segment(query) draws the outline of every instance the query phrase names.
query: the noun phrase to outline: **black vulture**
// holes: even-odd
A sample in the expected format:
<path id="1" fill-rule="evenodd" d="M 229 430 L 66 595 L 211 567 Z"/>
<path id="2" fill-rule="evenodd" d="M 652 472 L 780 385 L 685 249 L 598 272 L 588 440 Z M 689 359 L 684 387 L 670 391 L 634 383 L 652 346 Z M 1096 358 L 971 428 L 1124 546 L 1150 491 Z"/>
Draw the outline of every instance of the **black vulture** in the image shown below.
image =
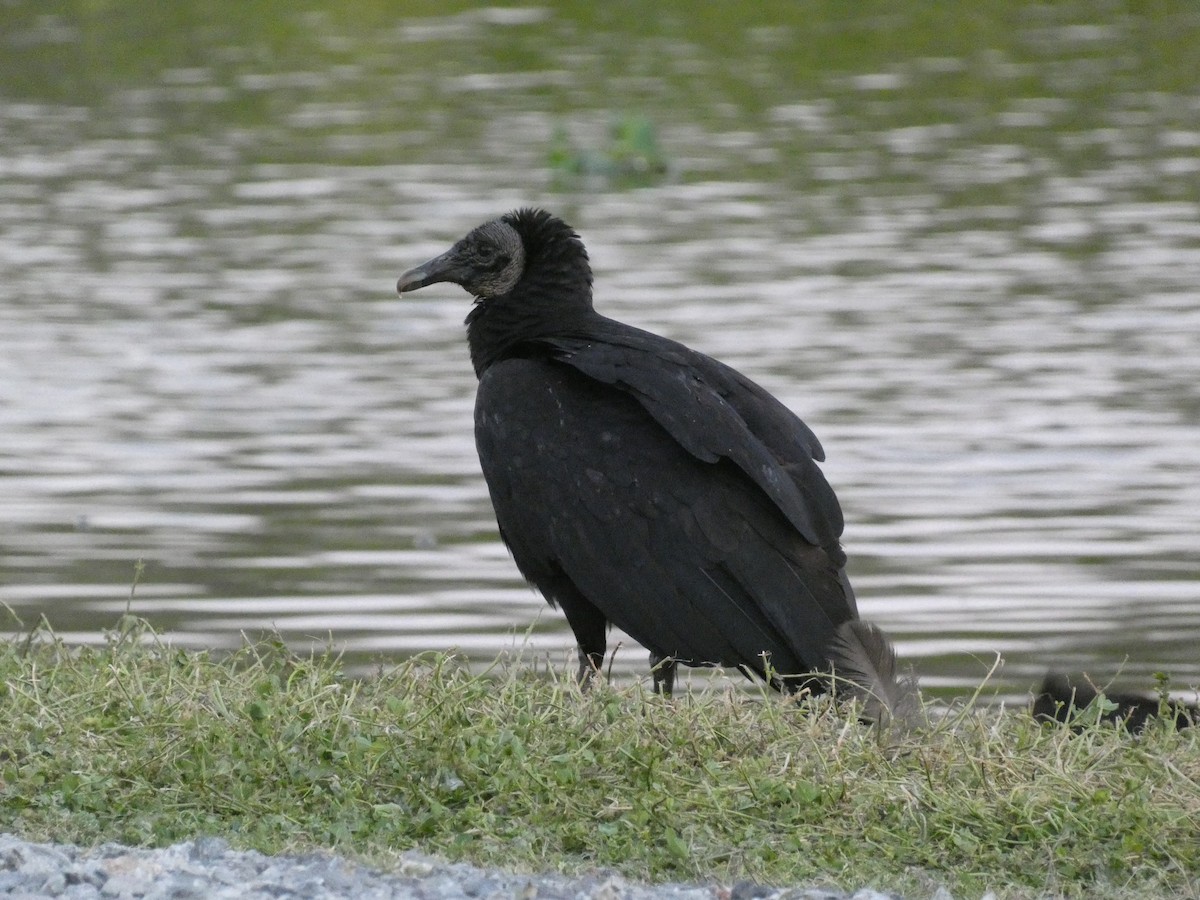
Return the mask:
<path id="1" fill-rule="evenodd" d="M 522 575 L 564 612 L 578 642 L 581 680 L 597 670 L 605 656 L 607 624 L 614 623 L 650 650 L 656 691 L 671 693 L 675 664 L 735 667 L 763 678 L 781 690 L 824 689 L 831 666 L 878 695 L 894 690 L 894 653 L 878 629 L 860 622 L 841 544 L 843 511 L 817 464 L 825 455 L 811 429 L 765 389 L 727 365 L 674 341 L 603 316 L 593 309 L 591 269 L 585 247 L 573 229 L 544 210 L 522 208 L 475 228 L 446 252 L 399 277 L 400 294 L 442 281 L 460 285 L 476 298 L 466 320 L 470 357 L 479 380 L 475 409 L 476 446 L 502 535 Z"/>
<path id="2" fill-rule="evenodd" d="M 1122 722 L 1130 732 L 1142 732 L 1152 720 L 1166 716 L 1178 731 L 1200 724 L 1200 705 L 1170 698 L 1163 702 L 1158 697 L 1135 692 L 1117 691 L 1096 687 L 1086 676 L 1075 678 L 1050 672 L 1045 678 L 1033 701 L 1032 713 L 1039 721 L 1069 724 L 1079 731 L 1082 711 L 1102 697 L 1108 702 L 1108 707 L 1098 712 L 1100 720 L 1108 722 Z"/>

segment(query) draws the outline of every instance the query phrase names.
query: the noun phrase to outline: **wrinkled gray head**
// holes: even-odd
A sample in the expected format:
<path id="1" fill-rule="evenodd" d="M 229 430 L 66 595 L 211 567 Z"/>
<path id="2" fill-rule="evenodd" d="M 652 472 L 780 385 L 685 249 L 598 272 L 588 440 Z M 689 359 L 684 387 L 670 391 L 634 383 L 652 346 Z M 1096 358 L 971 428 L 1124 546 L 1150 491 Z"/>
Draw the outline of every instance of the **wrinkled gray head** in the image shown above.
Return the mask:
<path id="1" fill-rule="evenodd" d="M 499 219 L 477 227 L 454 245 L 450 250 L 403 274 L 397 282 L 397 291 L 402 294 L 438 282 L 448 282 L 458 284 L 477 297 L 486 299 L 507 294 L 516 286 L 525 269 L 526 254 L 521 236 L 513 226 Z"/>

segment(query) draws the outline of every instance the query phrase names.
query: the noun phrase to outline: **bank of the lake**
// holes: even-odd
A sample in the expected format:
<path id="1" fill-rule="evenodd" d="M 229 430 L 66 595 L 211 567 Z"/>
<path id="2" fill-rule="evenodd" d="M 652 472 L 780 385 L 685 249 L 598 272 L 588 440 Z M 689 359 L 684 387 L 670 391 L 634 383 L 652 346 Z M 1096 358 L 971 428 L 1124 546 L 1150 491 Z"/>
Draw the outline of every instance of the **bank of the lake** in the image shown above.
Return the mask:
<path id="1" fill-rule="evenodd" d="M 882 736 L 820 702 L 806 711 L 772 695 L 713 689 L 662 701 L 636 685 L 581 693 L 570 679 L 526 658 L 478 674 L 450 656 L 422 656 L 366 679 L 347 679 L 336 658 L 300 658 L 268 642 L 226 656 L 178 650 L 138 623 L 125 621 L 103 648 L 68 646 L 44 631 L 0 644 L 0 829 L 28 840 L 163 848 L 211 837 L 270 855 L 330 850 L 387 871 L 412 850 L 498 874 L 558 872 L 600 887 L 609 876 L 627 883 L 872 886 L 909 896 L 1096 896 L 1183 896 L 1200 884 L 1200 746 L 1194 733 L 1152 728 L 1136 738 L 1112 726 L 1086 727 L 1079 734 L 1035 723 L 1025 711 L 978 708 L 953 711 L 919 734 Z M 217 846 L 201 843 L 173 851 L 184 862 Z"/>

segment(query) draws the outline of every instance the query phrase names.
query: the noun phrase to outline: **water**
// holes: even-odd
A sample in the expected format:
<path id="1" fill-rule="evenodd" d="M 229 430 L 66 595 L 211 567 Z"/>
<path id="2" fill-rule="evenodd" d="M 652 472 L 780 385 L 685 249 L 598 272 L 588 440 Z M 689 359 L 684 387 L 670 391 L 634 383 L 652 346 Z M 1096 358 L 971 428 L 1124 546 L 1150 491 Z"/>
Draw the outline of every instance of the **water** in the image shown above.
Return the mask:
<path id="1" fill-rule="evenodd" d="M 224 647 L 273 631 L 298 648 L 336 646 L 356 669 L 422 650 L 457 647 L 481 662 L 514 645 L 565 663 L 573 654 L 565 623 L 522 583 L 497 536 L 470 435 L 474 384 L 461 329 L 469 298 L 446 286 L 397 301 L 393 280 L 479 222 L 520 204 L 543 203 L 576 225 L 590 248 L 602 311 L 684 341 L 746 371 L 791 405 L 820 434 L 848 521 L 845 539 L 863 614 L 883 624 L 931 689 L 969 691 L 1003 655 L 995 686 L 1015 697 L 1051 665 L 1144 686 L 1162 669 L 1181 687 L 1200 682 L 1200 480 L 1200 291 L 1200 10 L 1185 2 L 1133 17 L 1112 4 L 992 4 L 933 14 L 921 4 L 763 8 L 757 15 L 663 3 L 649 22 L 583 4 L 392 15 L 364 4 L 258 7 L 181 3 L 147 18 L 132 9 L 47 13 L 36 3 L 9 4 L 0 14 L 0 599 L 28 626 L 44 614 L 66 640 L 95 643 L 128 607 L 183 646 Z M 624 176 L 605 167 L 611 123 L 651 122 L 668 172 Z M 563 137 L 596 165 L 580 176 L 550 165 L 550 148 Z M 641 672 L 643 652 L 623 646 L 617 671 Z"/>

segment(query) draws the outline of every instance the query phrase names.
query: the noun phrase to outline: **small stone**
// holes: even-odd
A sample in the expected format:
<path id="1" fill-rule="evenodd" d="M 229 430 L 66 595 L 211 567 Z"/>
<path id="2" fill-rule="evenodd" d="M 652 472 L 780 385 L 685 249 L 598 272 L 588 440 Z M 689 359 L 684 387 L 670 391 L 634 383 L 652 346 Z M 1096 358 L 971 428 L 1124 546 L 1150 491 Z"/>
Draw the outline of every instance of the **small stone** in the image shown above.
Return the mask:
<path id="1" fill-rule="evenodd" d="M 99 862 L 93 860 L 80 863 L 76 863 L 65 871 L 66 881 L 69 886 L 78 885 L 88 885 L 98 888 L 104 884 L 108 877 Z"/>
<path id="2" fill-rule="evenodd" d="M 18 863 L 13 867 L 19 873 L 27 877 L 46 876 L 56 873 L 70 865 L 71 861 L 67 855 L 52 847 L 43 845 L 28 845 L 22 848 L 16 848 L 16 856 Z"/>
<path id="3" fill-rule="evenodd" d="M 47 896 L 57 896 L 63 893 L 67 887 L 67 880 L 66 875 L 61 871 L 50 874 L 40 887 L 41 892 Z"/>
<path id="4" fill-rule="evenodd" d="M 418 856 L 406 854 L 400 861 L 397 871 L 401 875 L 412 878 L 425 878 L 431 875 L 436 867 L 428 860 Z"/>
<path id="5" fill-rule="evenodd" d="M 207 861 L 219 859 L 229 851 L 230 845 L 226 840 L 216 837 L 200 837 L 190 843 L 190 855 L 192 859 L 199 861 Z"/>
<path id="6" fill-rule="evenodd" d="M 213 887 L 211 882 L 200 876 L 178 875 L 174 877 L 156 882 L 144 896 L 143 900 L 194 900 L 200 900 L 213 897 Z"/>
<path id="7" fill-rule="evenodd" d="M 590 893 L 592 900 L 621 900 L 625 892 L 625 881 L 618 876 L 610 876 L 597 886 Z"/>
<path id="8" fill-rule="evenodd" d="M 135 875 L 120 873 L 110 877 L 100 889 L 100 893 L 103 897 L 126 898 L 142 897 L 152 886 L 153 882 Z"/>
<path id="9" fill-rule="evenodd" d="M 735 883 L 730 890 L 730 900 L 755 900 L 768 896 L 774 892 L 772 888 L 766 887 L 748 880 Z"/>

